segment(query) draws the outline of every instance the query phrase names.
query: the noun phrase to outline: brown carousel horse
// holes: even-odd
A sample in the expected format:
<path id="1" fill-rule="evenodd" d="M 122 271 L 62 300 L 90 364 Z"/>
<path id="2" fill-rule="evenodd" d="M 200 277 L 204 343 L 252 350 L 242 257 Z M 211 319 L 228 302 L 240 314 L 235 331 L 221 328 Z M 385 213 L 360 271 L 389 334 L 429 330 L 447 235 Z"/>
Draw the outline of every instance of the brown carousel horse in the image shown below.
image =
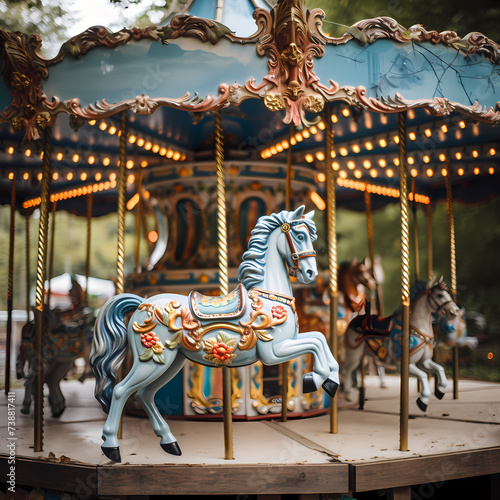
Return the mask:
<path id="1" fill-rule="evenodd" d="M 47 385 L 49 390 L 49 403 L 51 407 L 52 416 L 56 418 L 60 416 L 65 409 L 65 400 L 60 387 L 60 382 L 66 375 L 72 366 L 75 359 L 83 355 L 84 345 L 88 342 L 93 330 L 94 315 L 92 309 L 84 306 L 84 296 L 82 288 L 72 275 L 72 286 L 70 293 L 73 306 L 66 310 L 48 308 L 44 309 L 42 330 L 43 334 L 44 381 Z M 22 414 L 29 414 L 33 393 L 35 352 L 34 348 L 35 332 L 35 323 L 33 319 L 22 327 L 22 342 L 16 364 L 17 379 L 25 378 L 25 394 L 21 410 Z M 24 371 L 27 363 L 27 372 Z"/>

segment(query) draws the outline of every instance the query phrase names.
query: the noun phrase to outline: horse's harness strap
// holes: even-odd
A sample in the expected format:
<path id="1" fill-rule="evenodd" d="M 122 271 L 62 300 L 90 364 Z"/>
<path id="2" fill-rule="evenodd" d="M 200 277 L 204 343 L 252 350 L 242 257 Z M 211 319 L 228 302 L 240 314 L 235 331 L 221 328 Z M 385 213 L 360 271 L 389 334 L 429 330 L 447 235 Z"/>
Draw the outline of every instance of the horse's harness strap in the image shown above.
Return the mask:
<path id="1" fill-rule="evenodd" d="M 287 240 L 290 250 L 291 254 L 292 266 L 289 270 L 289 274 L 292 276 L 296 276 L 296 275 L 299 270 L 298 264 L 300 259 L 310 257 L 315 257 L 317 253 L 313 250 L 306 250 L 297 252 L 292 238 L 290 232 L 291 228 L 296 225 L 303 224 L 302 220 L 298 220 L 287 223 L 282 224 L 281 228 L 282 232 L 286 235 Z"/>
<path id="2" fill-rule="evenodd" d="M 410 329 L 410 335 L 413 335 L 417 337 L 421 340 L 416 346 L 412 348 L 410 354 L 412 354 L 423 348 L 426 345 L 433 349 L 434 341 L 434 336 L 430 335 L 424 333 L 412 325 L 408 328 Z"/>
<path id="3" fill-rule="evenodd" d="M 294 313 L 296 313 L 295 299 L 294 297 L 290 297 L 286 295 L 273 292 L 258 288 L 252 288 L 251 292 L 252 292 L 261 297 L 267 299 L 281 303 L 285 304 L 291 307 Z"/>

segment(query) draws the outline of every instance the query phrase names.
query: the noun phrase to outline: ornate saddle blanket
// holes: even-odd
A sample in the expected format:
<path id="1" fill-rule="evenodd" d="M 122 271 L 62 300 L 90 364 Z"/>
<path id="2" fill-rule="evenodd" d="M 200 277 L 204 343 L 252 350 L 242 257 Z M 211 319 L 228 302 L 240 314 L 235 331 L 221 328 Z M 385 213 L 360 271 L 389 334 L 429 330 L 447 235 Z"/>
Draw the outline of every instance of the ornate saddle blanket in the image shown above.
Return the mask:
<path id="1" fill-rule="evenodd" d="M 189 294 L 189 301 L 191 309 L 194 316 L 199 319 L 232 319 L 237 318 L 242 315 L 245 309 L 245 298 L 246 294 L 243 285 L 239 284 L 237 288 L 233 290 L 230 294 L 223 296 L 206 296 L 194 291 Z"/>

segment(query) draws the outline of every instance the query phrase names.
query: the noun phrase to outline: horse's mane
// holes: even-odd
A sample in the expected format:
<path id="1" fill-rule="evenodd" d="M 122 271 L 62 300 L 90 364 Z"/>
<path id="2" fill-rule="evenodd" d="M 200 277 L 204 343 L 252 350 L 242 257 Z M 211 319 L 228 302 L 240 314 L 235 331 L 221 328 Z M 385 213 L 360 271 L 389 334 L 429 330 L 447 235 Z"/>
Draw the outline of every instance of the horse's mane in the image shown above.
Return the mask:
<path id="1" fill-rule="evenodd" d="M 238 276 L 239 281 L 249 290 L 262 282 L 265 274 L 265 256 L 268 246 L 268 241 L 270 234 L 284 223 L 299 219 L 302 215 L 303 207 L 301 211 L 288 211 L 284 210 L 279 213 L 261 217 L 252 231 L 247 251 L 242 255 L 243 262 L 239 265 Z M 307 227 L 310 233 L 312 242 L 317 239 L 316 226 L 312 220 L 305 218 L 301 220 Z"/>
<path id="2" fill-rule="evenodd" d="M 427 283 L 426 281 L 418 280 L 410 287 L 410 302 L 412 302 L 422 293 L 426 290 Z"/>

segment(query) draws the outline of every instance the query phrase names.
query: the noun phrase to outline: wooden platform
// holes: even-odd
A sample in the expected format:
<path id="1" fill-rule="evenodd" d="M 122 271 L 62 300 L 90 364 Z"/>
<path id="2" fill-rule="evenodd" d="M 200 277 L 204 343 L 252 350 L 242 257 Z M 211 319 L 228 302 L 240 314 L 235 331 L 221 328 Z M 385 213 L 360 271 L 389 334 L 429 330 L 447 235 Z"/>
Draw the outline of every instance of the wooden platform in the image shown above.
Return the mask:
<path id="1" fill-rule="evenodd" d="M 350 493 L 397 488 L 430 483 L 441 484 L 445 481 L 500 473 L 500 384 L 482 382 L 460 381 L 460 400 L 453 400 L 450 391 L 442 401 L 432 399 L 427 414 L 422 414 L 415 405 L 416 390 L 411 398 L 408 452 L 399 452 L 399 378 L 389 377 L 390 388 L 380 390 L 377 377 L 367 377 L 367 400 L 363 411 L 357 410 L 357 404 L 349 404 L 340 399 L 338 434 L 329 434 L 329 415 L 297 420 L 240 422 L 234 422 L 234 461 L 224 461 L 223 433 L 222 422 L 206 421 L 173 421 L 169 422 L 183 452 L 180 458 L 163 453 L 148 419 L 124 417 L 124 436 L 121 442 L 122 464 L 113 464 L 102 455 L 100 448 L 104 415 L 93 397 L 93 381 L 64 383 L 68 408 L 58 420 L 46 417 L 44 437 L 44 452 L 33 452 L 32 417 L 16 413 L 15 470 L 17 485 L 36 486 L 87 495 L 198 495 Z M 3 481 L 10 467 L 8 450 L 3 443 L 0 458 L 0 473 Z M 8 444 L 7 419 L 1 417 L 0 442 Z M 3 392 L 0 398 L 0 411 L 7 415 L 7 401 Z M 16 389 L 16 408 L 20 408 L 23 394 L 21 389 Z"/>

